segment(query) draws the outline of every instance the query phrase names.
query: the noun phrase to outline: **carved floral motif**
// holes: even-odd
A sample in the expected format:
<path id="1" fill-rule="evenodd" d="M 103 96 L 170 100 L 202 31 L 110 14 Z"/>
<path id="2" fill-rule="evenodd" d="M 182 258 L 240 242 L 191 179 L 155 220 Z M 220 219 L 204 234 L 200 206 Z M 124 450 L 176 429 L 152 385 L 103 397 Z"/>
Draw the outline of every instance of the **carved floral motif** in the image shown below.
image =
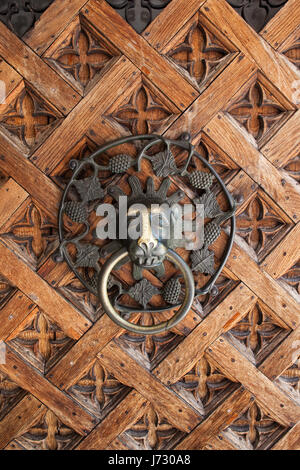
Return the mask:
<path id="1" fill-rule="evenodd" d="M 17 437 L 10 445 L 11 448 L 17 447 L 24 450 L 68 450 L 73 448 L 81 438 L 75 431 L 67 426 L 59 420 L 51 410 L 45 410 L 36 423 L 24 433 Z"/>
<path id="2" fill-rule="evenodd" d="M 296 157 L 288 161 L 283 168 L 287 173 L 299 183 L 300 183 L 300 155 L 297 155 Z"/>
<path id="3" fill-rule="evenodd" d="M 280 280 L 284 281 L 286 283 L 293 289 L 294 289 L 297 294 L 300 294 L 300 260 L 296 263 L 291 267 L 290 267 L 288 271 L 280 277 Z"/>
<path id="4" fill-rule="evenodd" d="M 23 390 L 15 383 L 5 374 L 0 370 L 0 421 L 21 398 L 25 395 L 25 391 Z"/>
<path id="5" fill-rule="evenodd" d="M 197 362 L 192 369 L 173 386 L 174 390 L 183 398 L 199 411 L 202 416 L 206 416 L 222 401 L 234 390 L 236 384 L 224 374 L 218 370 L 218 368 L 203 355 Z"/>
<path id="6" fill-rule="evenodd" d="M 54 249 L 57 242 L 57 227 L 50 221 L 48 217 L 35 203 L 31 202 L 24 211 L 20 212 L 10 226 L 5 227 L 5 232 L 1 234 L 1 238 L 14 247 L 19 247 L 18 249 L 21 255 L 25 256 L 32 265 L 37 268 L 45 258 Z"/>
<path id="7" fill-rule="evenodd" d="M 10 346 L 12 347 L 35 366 L 45 374 L 48 370 L 61 355 L 65 353 L 68 348 L 72 345 L 74 341 L 65 335 L 66 334 L 43 313 L 34 311 L 28 319 L 22 330 L 17 332 L 9 341 Z"/>
<path id="8" fill-rule="evenodd" d="M 0 127 L 4 128 L 13 139 L 21 142 L 26 148 L 31 149 L 37 145 L 53 128 L 58 123 L 60 116 L 52 109 L 34 92 L 26 84 L 22 89 L 13 102 L 7 107 L 3 114 L 0 114 Z"/>
<path id="9" fill-rule="evenodd" d="M 146 85 L 142 84 L 131 96 L 127 102 L 119 107 L 116 111 L 112 113 L 109 117 L 117 122 L 130 131 L 133 135 L 138 134 L 150 134 L 158 131 L 162 129 L 172 115 L 172 112 L 162 103 L 157 99 Z"/>
<path id="10" fill-rule="evenodd" d="M 14 288 L 11 283 L 2 276 L 0 274 L 0 306 L 5 302 L 12 293 L 14 290 Z"/>
<path id="11" fill-rule="evenodd" d="M 181 336 L 170 331 L 165 332 L 157 335 L 144 335 L 127 332 L 120 336 L 117 341 L 121 346 L 125 348 L 128 354 L 132 354 L 144 364 L 144 366 L 151 369 L 155 367 L 158 362 L 176 346 L 181 339 Z M 150 326 L 159 323 L 163 320 L 156 315 L 149 313 L 145 314 L 141 314 L 136 321 L 137 324 L 144 326 Z"/>
<path id="12" fill-rule="evenodd" d="M 279 102 L 275 100 L 264 86 L 259 81 L 255 81 L 243 97 L 236 103 L 231 106 L 228 111 L 239 123 L 243 125 L 246 129 L 256 140 L 260 141 L 274 126 L 278 122 L 287 115 L 287 110 Z"/>
<path id="13" fill-rule="evenodd" d="M 178 430 L 156 411 L 153 405 L 149 404 L 143 417 L 137 420 L 138 421 L 120 436 L 120 440 L 126 444 L 132 445 L 129 447 L 141 450 L 156 450 L 172 448 L 179 439 L 183 437 L 184 433 Z"/>
<path id="14" fill-rule="evenodd" d="M 246 348 L 245 353 L 249 352 L 253 361 L 253 358 L 256 362 L 261 360 L 266 349 L 269 351 L 274 348 L 279 341 L 288 334 L 289 330 L 267 312 L 264 307 L 257 302 L 245 317 L 230 330 L 229 335 L 239 342 L 241 342 Z"/>
<path id="15" fill-rule="evenodd" d="M 169 57 L 181 68 L 188 73 L 188 75 L 193 82 L 196 81 L 198 86 L 202 85 L 207 82 L 210 77 L 221 67 L 223 63 L 225 64 L 230 52 L 209 30 L 199 23 L 195 22 L 190 29 L 183 41 L 174 47 L 167 55 Z"/>
<path id="16" fill-rule="evenodd" d="M 260 193 L 257 193 L 255 197 L 251 199 L 244 209 L 242 213 L 238 214 L 237 219 L 237 234 L 244 238 L 257 255 L 264 253 L 265 254 L 273 240 L 281 234 L 287 228 L 287 223 L 263 198 Z"/>
<path id="17" fill-rule="evenodd" d="M 234 441 L 239 440 L 239 444 L 245 449 L 253 450 L 257 449 L 265 450 L 271 447 L 274 442 L 286 432 L 285 428 L 279 424 L 276 420 L 269 416 L 267 412 L 259 405 L 254 401 L 247 410 L 231 425 L 222 434 L 227 438 Z"/>
<path id="18" fill-rule="evenodd" d="M 89 409 L 93 414 L 102 419 L 117 403 L 123 399 L 130 389 L 128 387 L 121 383 L 104 368 L 97 359 L 90 368 L 73 386 L 68 389 L 68 393 L 78 400 L 81 404 Z"/>
<path id="19" fill-rule="evenodd" d="M 86 26 L 79 22 L 62 43 L 60 39 L 57 40 L 57 47 L 52 46 L 51 51 L 45 55 L 45 59 L 52 65 L 58 69 L 63 71 L 72 77 L 83 91 L 91 82 L 109 63 L 115 56 L 115 52 L 109 49 L 101 38 L 92 33 Z"/>
<path id="20" fill-rule="evenodd" d="M 298 37 L 288 48 L 281 52 L 297 67 L 300 68 L 300 37 Z"/>
<path id="21" fill-rule="evenodd" d="M 286 393 L 299 405 L 300 403 L 300 358 L 298 358 L 296 362 L 290 367 L 283 372 L 277 380 L 276 378 L 276 384 Z"/>

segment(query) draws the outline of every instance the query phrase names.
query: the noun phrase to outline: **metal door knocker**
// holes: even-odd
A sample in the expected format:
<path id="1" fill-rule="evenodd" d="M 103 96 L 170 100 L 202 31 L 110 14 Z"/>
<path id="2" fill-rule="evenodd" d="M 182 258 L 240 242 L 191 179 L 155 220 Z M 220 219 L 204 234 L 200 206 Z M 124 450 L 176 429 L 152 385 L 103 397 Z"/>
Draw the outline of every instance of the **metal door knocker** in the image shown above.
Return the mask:
<path id="1" fill-rule="evenodd" d="M 171 329 L 180 322 L 189 311 L 195 298 L 211 291 L 228 258 L 232 246 L 235 229 L 235 202 L 218 174 L 205 158 L 195 151 L 188 134 L 183 134 L 180 140 L 173 140 L 157 135 L 145 135 L 125 137 L 104 145 L 91 155 L 80 160 L 71 160 L 70 167 L 73 173 L 63 193 L 59 213 L 59 228 L 60 246 L 55 258 L 58 262 L 64 260 L 87 289 L 98 297 L 106 314 L 121 327 L 135 333 L 146 334 L 156 334 Z M 229 234 L 223 254 L 216 261 L 214 253 L 209 247 L 216 242 L 221 233 L 221 224 L 230 218 Z M 130 322 L 132 315 L 141 313 L 154 315 L 156 320 L 151 326 Z M 223 192 L 226 209 L 222 210 L 216 197 Z M 176 311 L 171 318 L 159 321 L 169 311 Z"/>

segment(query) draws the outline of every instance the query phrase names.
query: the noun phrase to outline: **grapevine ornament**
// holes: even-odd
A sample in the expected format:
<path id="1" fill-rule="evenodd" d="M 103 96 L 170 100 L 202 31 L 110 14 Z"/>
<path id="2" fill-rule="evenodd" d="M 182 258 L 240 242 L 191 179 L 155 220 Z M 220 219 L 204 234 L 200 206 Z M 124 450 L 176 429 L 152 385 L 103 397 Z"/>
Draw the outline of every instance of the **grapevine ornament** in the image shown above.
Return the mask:
<path id="1" fill-rule="evenodd" d="M 59 227 L 60 247 L 54 258 L 58 262 L 65 260 L 76 276 L 89 291 L 98 297 L 103 309 L 116 324 L 132 332 L 142 334 L 157 334 L 173 328 L 184 318 L 191 308 L 194 298 L 215 290 L 214 285 L 226 262 L 232 247 L 235 228 L 235 203 L 220 177 L 208 161 L 195 151 L 186 132 L 179 140 L 171 140 L 158 135 L 144 135 L 127 137 L 105 144 L 90 156 L 80 160 L 71 160 L 70 164 L 73 174 L 63 193 L 59 214 Z M 111 201 L 117 214 L 121 214 L 121 200 L 127 195 L 127 219 L 131 220 L 136 204 L 143 205 L 141 231 L 138 237 L 133 237 L 129 229 L 126 237 L 112 237 L 104 242 L 95 236 L 95 218 L 99 215 L 96 208 L 104 202 Z M 176 239 L 174 228 L 179 216 L 174 208 L 185 197 L 185 193 L 179 188 L 170 194 L 173 175 L 176 183 L 180 178 L 183 185 L 187 185 L 196 193 L 191 203 L 202 205 L 204 222 L 203 239 L 197 248 L 187 248 L 186 239 Z M 230 222 L 229 236 L 224 252 L 216 267 L 215 252 L 210 248 L 221 235 L 221 224 L 229 218 Z M 150 326 L 135 324 L 129 320 L 133 313 L 153 314 L 158 322 Z M 213 189 L 215 183 L 219 184 L 226 198 L 229 210 L 225 212 L 221 210 Z M 122 265 L 130 263 L 133 282 L 128 288 L 120 281 Z M 171 215 L 168 224 L 150 211 L 153 205 L 165 206 Z M 142 184 L 141 164 L 144 159 L 150 162 L 153 174 Z M 136 157 L 115 150 L 121 145 L 123 150 L 125 145 L 136 148 Z M 196 279 L 199 273 L 208 277 L 204 286 L 198 289 Z M 166 262 L 173 264 L 172 274 L 164 284 Z M 162 312 L 176 311 L 171 319 L 159 322 Z M 178 247 L 188 249 L 187 262 L 176 251 Z M 181 157 L 179 166 L 174 155 L 179 153 Z M 197 169 L 197 163 L 202 163 L 202 171 Z M 115 155 L 107 158 L 113 148 Z M 167 225 L 169 229 L 168 236 L 164 235 Z M 183 164 L 182 154 L 188 154 Z M 70 228 L 75 226 L 74 233 L 70 233 Z"/>

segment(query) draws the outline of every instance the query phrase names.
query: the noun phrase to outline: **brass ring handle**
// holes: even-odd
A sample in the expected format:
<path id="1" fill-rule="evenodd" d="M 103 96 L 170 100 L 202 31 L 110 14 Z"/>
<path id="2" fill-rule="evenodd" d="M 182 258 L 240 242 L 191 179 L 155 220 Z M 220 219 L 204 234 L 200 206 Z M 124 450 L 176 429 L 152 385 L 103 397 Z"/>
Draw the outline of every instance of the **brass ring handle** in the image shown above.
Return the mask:
<path id="1" fill-rule="evenodd" d="M 118 263 L 128 256 L 128 252 L 126 248 L 122 248 L 108 259 L 103 266 L 99 275 L 98 282 L 98 291 L 100 301 L 105 311 L 112 321 L 113 321 L 121 327 L 134 333 L 151 334 L 156 334 L 167 331 L 179 323 L 186 315 L 189 311 L 193 302 L 195 293 L 195 288 L 193 275 L 187 263 L 173 250 L 169 250 L 166 255 L 166 259 L 174 263 L 182 272 L 185 284 L 185 295 L 184 300 L 181 306 L 174 316 L 169 320 L 155 325 L 149 326 L 136 325 L 124 319 L 114 308 L 110 301 L 107 290 L 108 279 L 111 272 Z"/>

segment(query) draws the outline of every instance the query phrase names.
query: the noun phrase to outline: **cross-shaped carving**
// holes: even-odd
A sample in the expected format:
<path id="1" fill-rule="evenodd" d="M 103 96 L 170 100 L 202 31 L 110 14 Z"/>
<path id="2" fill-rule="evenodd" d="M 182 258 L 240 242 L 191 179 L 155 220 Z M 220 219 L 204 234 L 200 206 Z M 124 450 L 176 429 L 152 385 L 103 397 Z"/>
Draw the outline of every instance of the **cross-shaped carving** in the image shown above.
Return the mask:
<path id="1" fill-rule="evenodd" d="M 278 104 L 269 102 L 265 97 L 263 89 L 259 82 L 255 82 L 251 87 L 246 97 L 237 104 L 232 107 L 228 112 L 247 127 L 245 128 L 257 139 L 261 138 L 271 125 L 276 121 L 282 117 L 282 113 L 286 110 Z"/>
<path id="2" fill-rule="evenodd" d="M 54 56 L 54 60 L 63 68 L 73 74 L 74 78 L 78 81 L 85 87 L 95 75 L 100 70 L 105 66 L 112 57 L 110 53 L 106 48 L 99 46 L 99 43 L 93 38 L 91 34 L 79 25 L 74 32 L 69 47 L 64 48 L 59 50 L 57 55 Z"/>
<path id="3" fill-rule="evenodd" d="M 131 130 L 132 134 L 148 134 L 152 132 L 158 124 L 170 116 L 172 114 L 163 107 L 154 101 L 149 91 L 143 86 L 141 86 L 132 97 L 129 103 L 123 106 L 120 111 L 112 115 L 113 118 Z"/>
<path id="4" fill-rule="evenodd" d="M 182 43 L 168 54 L 177 64 L 187 70 L 191 77 L 195 78 L 198 84 L 199 85 L 205 81 L 212 67 L 213 66 L 218 64 L 228 53 L 226 49 L 217 45 L 210 39 L 209 35 L 200 24 L 195 24 L 186 37 L 184 42 Z"/>
<path id="5" fill-rule="evenodd" d="M 31 147 L 37 143 L 39 136 L 47 126 L 57 119 L 56 116 L 40 106 L 31 93 L 25 88 L 16 101 L 14 110 L 5 114 L 0 117 L 0 121 L 5 128 L 14 134 L 17 134 L 24 144 Z"/>
<path id="6" fill-rule="evenodd" d="M 54 231 L 54 227 L 49 223 L 45 223 L 40 212 L 35 205 L 31 205 L 27 211 L 24 218 L 21 222 L 14 225 L 11 229 L 10 234 L 14 236 L 14 240 L 18 243 L 26 245 L 28 253 L 34 255 L 37 260 L 41 257 L 45 250 L 47 245 L 47 238 L 55 236 Z"/>

